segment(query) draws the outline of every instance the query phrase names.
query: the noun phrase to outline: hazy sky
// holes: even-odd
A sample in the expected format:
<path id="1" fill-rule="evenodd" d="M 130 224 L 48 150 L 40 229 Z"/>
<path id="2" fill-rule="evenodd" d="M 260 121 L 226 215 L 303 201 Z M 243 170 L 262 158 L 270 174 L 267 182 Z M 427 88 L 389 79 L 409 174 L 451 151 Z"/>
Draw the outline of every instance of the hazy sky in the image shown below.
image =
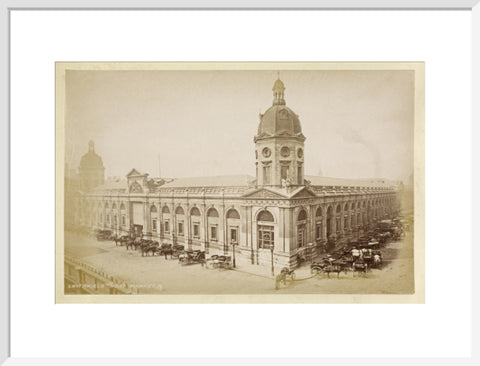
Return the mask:
<path id="1" fill-rule="evenodd" d="M 88 151 L 88 140 L 94 140 L 96 152 L 103 158 L 107 176 L 124 176 L 133 168 L 157 177 L 159 172 L 159 155 L 162 176 L 171 177 L 241 174 L 255 175 L 254 136 L 258 129 L 259 115 L 272 105 L 272 87 L 277 77 L 277 71 L 66 71 L 66 139 L 67 163 L 76 168 L 82 155 Z M 316 175 L 321 171 L 324 176 L 351 178 L 370 178 L 407 179 L 413 171 L 414 72 L 410 71 L 280 71 L 280 76 L 286 87 L 285 96 L 286 104 L 299 115 L 305 140 L 305 175 Z"/>

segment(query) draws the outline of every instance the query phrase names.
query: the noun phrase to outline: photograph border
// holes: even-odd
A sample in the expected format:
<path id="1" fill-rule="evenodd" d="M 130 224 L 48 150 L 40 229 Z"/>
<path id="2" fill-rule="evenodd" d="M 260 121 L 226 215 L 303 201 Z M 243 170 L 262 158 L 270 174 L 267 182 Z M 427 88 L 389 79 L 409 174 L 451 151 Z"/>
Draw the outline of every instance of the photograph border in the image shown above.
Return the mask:
<path id="1" fill-rule="evenodd" d="M 56 303 L 173 303 L 177 304 L 188 303 L 196 304 L 233 303 L 275 304 L 279 303 L 298 304 L 316 304 L 327 303 L 331 304 L 356 303 L 388 304 L 425 303 L 425 190 L 425 63 L 419 62 L 211 62 L 56 62 L 56 240 Z M 65 74 L 67 70 L 98 71 L 181 71 L 269 71 L 273 70 L 294 71 L 414 71 L 414 118 L 413 135 L 414 163 L 413 167 L 414 177 L 414 294 L 284 294 L 280 293 L 272 295 L 252 294 L 214 294 L 210 295 L 188 294 L 168 295 L 164 294 L 106 295 L 96 295 L 64 294 L 64 219 L 65 149 L 65 105 L 66 79 Z"/>
<path id="2" fill-rule="evenodd" d="M 222 4 L 224 9 L 237 9 L 245 10 L 254 8 L 244 7 L 242 1 L 228 7 L 222 2 L 218 2 L 216 7 L 210 2 L 203 1 L 204 6 L 199 7 L 198 3 L 179 1 L 169 5 L 156 3 L 157 7 L 152 7 L 151 3 L 146 1 L 130 1 L 116 2 L 100 0 L 93 4 L 77 1 L 2 1 L 0 9 L 3 27 L 0 39 L 3 56 L 0 61 L 2 85 L 0 99 L 2 104 L 0 122 L 1 127 L 2 149 L 0 164 L 2 173 L 1 188 L 1 209 L 0 231 L 2 235 L 1 245 L 0 304 L 0 363 L 6 360 L 9 365 L 32 364 L 58 365 L 81 363 L 74 359 L 19 359 L 10 357 L 10 193 L 10 16 L 12 11 L 31 10 L 93 10 L 136 9 L 143 10 L 182 9 L 219 9 Z M 290 2 L 283 7 L 276 2 L 274 7 L 257 1 L 258 9 L 305 9 L 318 10 L 341 9 L 350 10 L 373 9 L 420 10 L 457 9 L 472 9 L 472 74 L 473 78 L 472 101 L 480 99 L 480 74 L 479 70 L 480 58 L 480 7 L 477 0 L 468 1 L 462 0 L 438 1 L 397 1 L 361 1 L 335 1 L 319 1 L 318 7 L 312 7 L 310 2 L 302 7 L 302 2 Z M 472 143 L 472 186 L 475 187 L 480 181 L 478 174 L 478 158 L 480 148 Z M 88 359 L 95 364 L 130 364 L 132 360 L 104 359 Z M 455 359 L 455 364 L 475 364 L 479 360 L 473 348 L 473 356 L 469 358 Z M 480 118 L 480 105 L 472 102 L 472 122 Z M 480 136 L 478 124 L 472 123 L 472 142 L 479 141 Z M 478 290 L 475 286 L 476 281 L 472 281 L 472 305 L 478 304 Z M 473 337 L 478 342 L 478 317 L 473 313 Z M 435 364 L 451 364 L 452 360 L 416 359 L 420 362 L 435 362 Z M 384 359 L 361 359 L 358 363 L 373 364 L 385 363 Z M 479 206 L 479 192 L 472 190 L 472 207 Z M 479 233 L 472 229 L 472 243 L 479 242 Z M 135 363 L 150 364 L 158 361 L 139 358 Z M 479 249 L 472 244 L 472 259 L 478 257 Z M 472 265 L 473 278 L 478 279 L 479 269 Z M 348 362 L 344 359 L 329 359 L 332 364 Z M 473 222 L 478 222 L 479 216 L 478 212 L 473 212 Z M 402 364 L 404 360 L 396 359 L 387 362 Z M 169 363 L 173 364 L 178 362 L 170 359 Z"/>

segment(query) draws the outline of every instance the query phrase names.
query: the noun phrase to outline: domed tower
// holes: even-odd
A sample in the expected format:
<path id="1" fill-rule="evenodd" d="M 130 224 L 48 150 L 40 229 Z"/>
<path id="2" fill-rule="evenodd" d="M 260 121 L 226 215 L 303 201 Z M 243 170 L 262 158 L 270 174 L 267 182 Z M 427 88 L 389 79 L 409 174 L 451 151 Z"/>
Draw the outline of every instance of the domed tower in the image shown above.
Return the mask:
<path id="1" fill-rule="evenodd" d="M 79 169 L 79 173 L 83 189 L 87 191 L 92 189 L 97 186 L 104 184 L 104 173 L 105 169 L 103 165 L 103 162 L 101 157 L 95 153 L 93 140 L 88 142 L 89 150 L 86 154 L 82 156 L 80 163 Z"/>
<path id="2" fill-rule="evenodd" d="M 257 134 L 254 138 L 255 145 L 256 167 L 257 185 L 261 186 L 304 185 L 304 142 L 306 138 L 302 133 L 299 117 L 291 109 L 286 106 L 284 95 L 285 87 L 282 81 L 278 78 L 275 82 L 273 88 L 273 104 L 264 114 L 260 114 L 260 121 Z"/>

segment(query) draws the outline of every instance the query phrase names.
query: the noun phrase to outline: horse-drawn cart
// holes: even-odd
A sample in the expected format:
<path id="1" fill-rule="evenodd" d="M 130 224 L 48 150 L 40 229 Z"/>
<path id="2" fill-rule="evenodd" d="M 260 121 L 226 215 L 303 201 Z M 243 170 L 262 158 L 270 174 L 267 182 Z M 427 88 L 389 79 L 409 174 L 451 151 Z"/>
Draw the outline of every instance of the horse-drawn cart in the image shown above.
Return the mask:
<path id="1" fill-rule="evenodd" d="M 220 255 L 212 255 L 211 257 L 206 260 L 205 265 L 206 263 L 206 268 L 214 268 L 231 269 L 233 268 L 232 261 L 230 256 Z"/>
<path id="2" fill-rule="evenodd" d="M 185 251 L 179 255 L 179 263 L 183 265 L 188 265 L 197 263 L 204 264 L 205 262 L 205 252 L 204 252 L 200 250 L 197 250 L 193 251 Z"/>
<path id="3" fill-rule="evenodd" d="M 114 233 L 110 230 L 96 230 L 95 234 L 97 241 L 101 241 L 110 240 L 112 237 L 112 233 Z"/>

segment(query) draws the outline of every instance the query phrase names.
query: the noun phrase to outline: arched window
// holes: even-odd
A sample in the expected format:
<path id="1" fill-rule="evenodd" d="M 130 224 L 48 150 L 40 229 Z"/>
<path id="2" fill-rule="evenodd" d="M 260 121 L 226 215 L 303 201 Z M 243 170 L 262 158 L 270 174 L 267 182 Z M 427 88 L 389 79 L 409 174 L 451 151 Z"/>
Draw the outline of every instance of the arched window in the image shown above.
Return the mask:
<path id="1" fill-rule="evenodd" d="M 209 229 L 208 239 L 211 241 L 218 241 L 219 237 L 218 236 L 218 219 L 219 215 L 217 210 L 215 208 L 211 208 L 207 211 L 208 231 Z"/>
<path id="2" fill-rule="evenodd" d="M 191 210 L 191 216 L 201 216 L 199 209 L 197 207 L 193 207 Z"/>
<path id="3" fill-rule="evenodd" d="M 336 212 L 337 214 L 341 212 L 341 208 L 339 204 L 336 208 Z"/>
<path id="4" fill-rule="evenodd" d="M 184 209 L 180 206 L 178 206 L 175 210 L 175 214 L 180 216 L 182 217 L 177 217 L 176 220 L 177 232 L 178 236 L 184 236 L 184 221 L 182 216 L 184 215 Z"/>
<path id="5" fill-rule="evenodd" d="M 153 213 L 157 213 L 157 209 L 155 205 L 152 205 L 150 209 L 150 212 Z"/>
<path id="6" fill-rule="evenodd" d="M 320 208 L 319 206 L 316 211 L 316 217 L 321 217 L 323 213 L 322 210 L 321 206 Z"/>
<path id="7" fill-rule="evenodd" d="M 168 206 L 164 206 L 162 209 L 162 213 L 169 214 L 170 212 Z"/>
<path id="8" fill-rule="evenodd" d="M 237 210 L 233 209 L 230 209 L 227 213 L 227 219 L 240 219 L 240 216 Z"/>
<path id="9" fill-rule="evenodd" d="M 226 215 L 227 221 L 227 238 L 228 242 L 232 243 L 233 244 L 238 243 L 239 237 L 238 232 L 239 234 L 239 230 L 238 221 L 235 221 L 239 219 L 240 219 L 240 215 L 236 209 L 232 208 L 233 209 L 228 210 Z"/>
<path id="10" fill-rule="evenodd" d="M 207 216 L 210 217 L 219 217 L 218 212 L 215 208 L 210 208 L 207 213 Z"/>
<path id="11" fill-rule="evenodd" d="M 200 221 L 199 216 L 201 216 L 200 210 L 196 207 L 193 207 L 190 212 L 190 214 L 192 218 L 192 228 L 193 238 L 198 239 L 200 238 Z"/>
<path id="12" fill-rule="evenodd" d="M 297 236 L 297 241 L 298 247 L 302 247 L 305 245 L 306 229 L 305 220 L 306 222 L 307 216 L 306 211 L 302 209 L 299 213 L 298 215 Z"/>
<path id="13" fill-rule="evenodd" d="M 272 222 L 274 222 L 274 218 L 273 216 L 269 211 L 263 210 L 258 214 L 257 221 Z"/>
<path id="14" fill-rule="evenodd" d="M 332 206 L 329 206 L 327 210 L 327 216 L 332 216 L 334 212 Z"/>
<path id="15" fill-rule="evenodd" d="M 125 205 L 122 203 L 120 207 L 120 210 L 125 210 Z"/>
<path id="16" fill-rule="evenodd" d="M 116 204 L 114 203 L 113 202 L 112 209 L 116 210 L 117 208 Z"/>
<path id="17" fill-rule="evenodd" d="M 298 221 L 303 221 L 307 219 L 307 215 L 305 211 L 306 210 L 301 210 L 298 216 Z"/>
<path id="18" fill-rule="evenodd" d="M 344 211 L 348 211 L 349 209 L 349 205 L 347 202 L 344 207 Z"/>
<path id="19" fill-rule="evenodd" d="M 109 207 L 109 205 L 107 201 L 105 204 L 105 209 L 108 209 Z"/>

